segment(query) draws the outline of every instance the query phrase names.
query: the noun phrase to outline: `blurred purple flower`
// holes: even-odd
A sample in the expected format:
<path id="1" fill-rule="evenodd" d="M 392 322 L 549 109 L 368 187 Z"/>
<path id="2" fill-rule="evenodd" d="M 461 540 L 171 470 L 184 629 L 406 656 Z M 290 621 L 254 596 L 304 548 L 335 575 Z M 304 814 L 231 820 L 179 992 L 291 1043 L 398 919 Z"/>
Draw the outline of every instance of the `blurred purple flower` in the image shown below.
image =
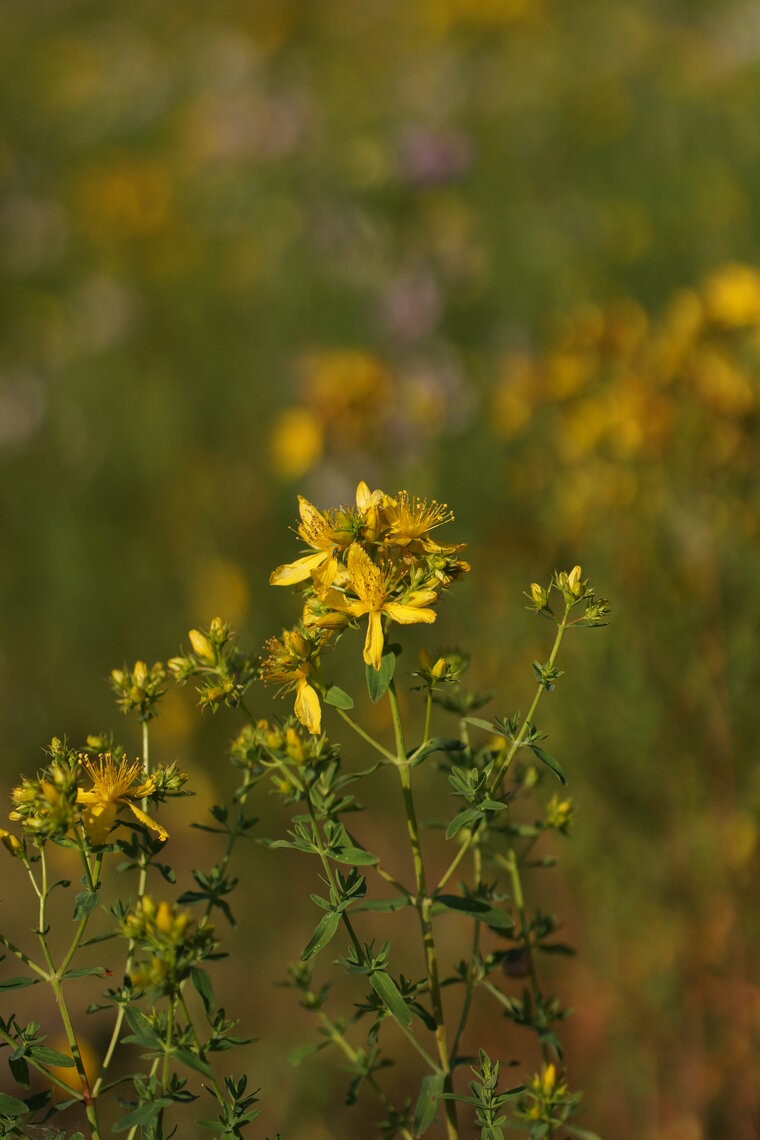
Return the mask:
<path id="1" fill-rule="evenodd" d="M 402 177 L 406 182 L 420 186 L 434 186 L 453 181 L 467 173 L 473 162 L 474 150 L 471 140 L 461 132 L 450 129 L 437 129 L 426 127 L 408 127 L 402 135 L 399 147 L 399 164 Z"/>

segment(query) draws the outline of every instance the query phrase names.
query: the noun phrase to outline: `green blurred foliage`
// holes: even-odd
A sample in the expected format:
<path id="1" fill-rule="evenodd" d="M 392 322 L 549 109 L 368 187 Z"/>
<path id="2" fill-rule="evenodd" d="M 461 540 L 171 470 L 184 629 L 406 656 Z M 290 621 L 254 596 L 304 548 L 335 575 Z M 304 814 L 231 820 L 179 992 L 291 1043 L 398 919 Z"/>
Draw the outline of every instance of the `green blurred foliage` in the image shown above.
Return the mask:
<path id="1" fill-rule="evenodd" d="M 586 1121 L 610 1138 L 754 1137 L 760 1096 L 753 1058 L 758 1031 L 756 844 L 760 786 L 752 756 L 758 725 L 758 412 L 760 344 L 760 264 L 760 26 L 754 6 L 741 0 L 581 0 L 568 6 L 553 0 L 350 0 L 101 4 L 43 0 L 2 4 L 0 163 L 0 445 L 3 552 L 0 562 L 0 733 L 6 782 L 33 768 L 53 732 L 79 739 L 115 720 L 104 677 L 125 660 L 168 658 L 189 629 L 222 613 L 254 647 L 291 619 L 288 601 L 265 585 L 270 568 L 292 557 L 296 490 L 323 505 L 351 500 L 357 480 L 447 498 L 470 545 L 472 580 L 442 615 L 441 636 L 474 649 L 478 682 L 498 690 L 498 714 L 526 702 L 538 632 L 516 601 L 527 583 L 578 560 L 616 610 L 614 627 L 567 661 L 575 699 L 558 692 L 547 722 L 571 778 L 579 819 L 563 889 L 581 956 L 572 973 L 571 1085 L 586 1088 Z M 161 748 L 195 762 L 197 780 L 217 781 L 230 724 L 199 721 L 179 697 L 156 724 Z M 311 1136 L 333 1135 L 326 1085 L 315 1086 L 294 1111 L 312 1109 Z M 262 949 L 258 976 L 277 974 L 282 948 Z M 281 996 L 261 1016 L 280 1017 Z"/>

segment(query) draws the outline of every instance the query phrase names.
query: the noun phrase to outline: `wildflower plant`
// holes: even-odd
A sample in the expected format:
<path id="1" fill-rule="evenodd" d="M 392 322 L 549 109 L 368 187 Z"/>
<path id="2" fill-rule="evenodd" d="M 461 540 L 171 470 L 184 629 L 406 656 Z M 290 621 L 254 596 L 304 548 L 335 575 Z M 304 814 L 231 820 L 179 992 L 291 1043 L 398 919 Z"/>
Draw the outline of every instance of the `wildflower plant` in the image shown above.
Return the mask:
<path id="1" fill-rule="evenodd" d="M 259 838 L 262 862 L 283 848 L 313 858 L 316 882 L 300 960 L 290 965 L 285 983 L 315 1020 L 315 1036 L 293 1059 L 332 1049 L 349 1073 L 346 1102 L 374 1096 L 382 1136 L 412 1139 L 437 1126 L 451 1140 L 475 1123 L 483 1140 L 503 1139 L 506 1127 L 525 1130 L 531 1138 L 593 1135 L 570 1122 L 580 1103 L 563 1076 L 561 1027 L 570 1012 L 541 980 L 541 958 L 568 953 L 557 917 L 529 904 L 525 873 L 550 868 L 556 859 L 538 848 L 552 833 L 566 837 L 573 822 L 572 801 L 563 793 L 542 794 L 546 780 L 567 783 L 561 763 L 546 750 L 536 716 L 541 701 L 563 681 L 557 658 L 567 631 L 605 625 L 609 609 L 576 566 L 526 590 L 528 609 L 555 628 L 549 655 L 532 663 L 534 692 L 526 714 L 482 715 L 492 695 L 463 688 L 470 657 L 460 649 L 426 649 L 404 670 L 400 626 L 435 624 L 443 596 L 470 571 L 461 543 L 443 541 L 441 528 L 454 520 L 449 508 L 402 491 L 393 496 L 360 483 L 352 505 L 324 510 L 300 498 L 298 533 L 305 548 L 295 560 L 272 571 L 271 585 L 298 589 L 300 614 L 295 624 L 269 640 L 259 661 L 239 649 L 235 635 L 221 618 L 189 634 L 190 649 L 162 664 L 114 671 L 112 681 L 120 707 L 142 724 L 143 756 L 132 761 L 111 738 L 91 737 L 82 751 L 54 740 L 45 769 L 13 790 L 11 818 L 19 827 L 0 836 L 9 853 L 23 864 L 39 902 L 40 962 L 3 934 L 0 940 L 27 972 L 3 983 L 4 990 L 43 982 L 51 986 L 70 1048 L 70 1058 L 45 1046 L 35 1022 L 23 1026 L 14 1014 L 0 1023 L 12 1073 L 22 1089 L 31 1089 L 30 1067 L 66 1091 L 67 1100 L 54 1100 L 48 1088 L 0 1101 L 9 1136 L 79 1104 L 92 1137 L 104 1136 L 101 1107 L 108 1093 L 113 1131 L 158 1140 L 193 1112 L 200 1128 L 238 1137 L 258 1116 L 247 1076 L 218 1075 L 220 1056 L 246 1040 L 216 1004 L 209 967 L 220 954 L 220 932 L 236 926 L 230 900 L 239 882 L 234 848 L 257 824 L 248 807 L 262 787 L 277 797 L 290 820 L 275 838 Z M 177 764 L 151 766 L 148 730 L 169 681 L 195 684 L 201 708 L 243 716 L 229 751 L 239 781 L 230 805 L 214 804 L 199 828 L 220 837 L 219 859 L 210 869 L 193 869 L 193 885 L 174 898 L 166 896 L 177 875 L 163 857 L 170 830 L 157 817 L 164 801 L 185 793 L 186 777 Z M 364 839 L 358 790 L 393 771 L 408 848 L 407 873 L 391 870 Z M 87 1011 L 113 1017 L 112 1035 L 93 1082 L 87 1074 L 67 997 L 72 980 L 89 974 L 122 978 Z M 47 856 L 50 844 L 68 848 L 85 872 L 74 903 L 75 935 L 63 958 L 54 962 L 48 940 L 50 883 Z M 504 1020 L 502 1059 L 492 1061 L 473 1029 L 473 1009 L 488 1001 Z M 451 807 L 424 836 L 421 765 L 433 766 Z M 133 891 L 107 907 L 110 926 L 92 936 L 90 923 L 102 915 L 104 872 L 132 872 Z M 363 684 L 350 694 L 332 680 L 333 651 L 347 637 Z M 419 1061 L 415 1096 L 387 1079 L 401 1038 Z M 257 682 L 272 685 L 293 707 L 279 719 L 256 714 L 249 689 Z M 72 965 L 79 948 L 116 935 L 126 947 L 120 967 L 112 950 L 98 967 Z M 387 704 L 392 739 L 378 739 L 355 711 L 362 701 Z M 441 920 L 463 923 L 469 952 L 463 960 L 444 956 Z M 539 1070 L 504 1083 L 500 1070 L 523 1043 Z M 332 728 L 343 725 L 355 737 L 363 756 L 359 767 L 346 766 Z M 114 1055 L 137 1047 L 140 1071 L 110 1076 Z M 331 986 L 335 967 L 345 974 L 353 1006 L 336 1009 Z M 414 737 L 402 717 L 402 704 L 419 703 Z M 468 1094 L 456 1076 L 478 1056 Z M 74 1087 L 55 1075 L 61 1064 L 76 1070 Z M 433 718 L 448 719 L 453 727 L 437 730 Z M 211 1095 L 216 1117 L 202 1110 Z"/>

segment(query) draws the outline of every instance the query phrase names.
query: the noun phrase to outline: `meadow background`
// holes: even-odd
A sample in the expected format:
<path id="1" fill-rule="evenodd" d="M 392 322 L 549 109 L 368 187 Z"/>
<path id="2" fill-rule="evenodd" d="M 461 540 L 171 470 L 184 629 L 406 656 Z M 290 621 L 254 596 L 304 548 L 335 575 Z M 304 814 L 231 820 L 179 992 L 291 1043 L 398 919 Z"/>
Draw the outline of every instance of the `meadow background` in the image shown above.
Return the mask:
<path id="1" fill-rule="evenodd" d="M 137 736 L 115 709 L 105 680 L 115 665 L 171 657 L 191 628 L 221 614 L 252 650 L 296 615 L 292 599 L 266 585 L 270 568 L 295 556 L 296 493 L 325 506 L 351 500 L 359 478 L 392 492 L 402 486 L 449 502 L 474 569 L 443 607 L 430 639 L 473 649 L 472 681 L 495 690 L 494 713 L 524 709 L 534 688 L 529 661 L 546 655 L 546 628 L 524 612 L 523 588 L 577 562 L 614 607 L 614 624 L 567 646 L 564 681 L 540 719 L 567 771 L 579 821 L 550 890 L 579 954 L 556 983 L 577 1014 L 566 1030 L 570 1082 L 586 1091 L 581 1122 L 609 1140 L 750 1140 L 760 1134 L 758 927 L 760 460 L 760 15 L 745 0 L 349 0 L 100 4 L 74 0 L 4 1 L 0 42 L 0 467 L 0 778 L 9 789 L 55 733 L 76 740 L 113 724 L 137 754 Z M 247 1030 L 265 1039 L 237 1061 L 262 1088 L 265 1127 L 307 1140 L 372 1134 L 359 1109 L 343 1115 L 340 1071 L 287 1066 L 287 1052 L 314 1032 L 291 993 L 271 986 L 308 937 L 313 917 L 298 906 L 312 883 L 293 859 L 251 844 L 239 865 L 257 909 L 243 916 L 228 949 L 255 953 L 246 986 L 216 970 Z M 232 786 L 224 751 L 239 725 L 231 714 L 201 721 L 192 692 L 172 693 L 153 733 L 154 757 L 188 766 L 200 799 Z M 537 1062 L 513 1026 L 481 1019 L 491 1054 Z M 176 840 L 184 870 L 201 859 L 196 839 Z M 283 826 L 277 808 L 262 801 L 263 835 Z M 249 703 L 268 714 L 272 696 L 258 690 Z"/>

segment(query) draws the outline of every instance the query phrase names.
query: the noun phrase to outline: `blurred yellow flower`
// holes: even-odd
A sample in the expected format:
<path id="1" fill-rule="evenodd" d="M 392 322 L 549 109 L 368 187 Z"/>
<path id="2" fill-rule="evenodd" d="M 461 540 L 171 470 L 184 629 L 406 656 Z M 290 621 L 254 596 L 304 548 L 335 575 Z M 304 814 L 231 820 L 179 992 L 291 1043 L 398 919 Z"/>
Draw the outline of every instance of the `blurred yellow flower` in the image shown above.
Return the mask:
<path id="1" fill-rule="evenodd" d="M 760 274 L 751 267 L 738 263 L 731 263 L 723 267 L 707 280 L 703 288 L 705 306 L 709 316 L 718 323 L 731 327 L 739 327 L 751 325 L 760 321 Z"/>
<path id="2" fill-rule="evenodd" d="M 297 479 L 322 459 L 323 449 L 323 432 L 320 423 L 310 410 L 302 407 L 293 407 L 282 412 L 274 425 L 270 442 L 270 452 L 275 473 L 284 480 Z"/>

